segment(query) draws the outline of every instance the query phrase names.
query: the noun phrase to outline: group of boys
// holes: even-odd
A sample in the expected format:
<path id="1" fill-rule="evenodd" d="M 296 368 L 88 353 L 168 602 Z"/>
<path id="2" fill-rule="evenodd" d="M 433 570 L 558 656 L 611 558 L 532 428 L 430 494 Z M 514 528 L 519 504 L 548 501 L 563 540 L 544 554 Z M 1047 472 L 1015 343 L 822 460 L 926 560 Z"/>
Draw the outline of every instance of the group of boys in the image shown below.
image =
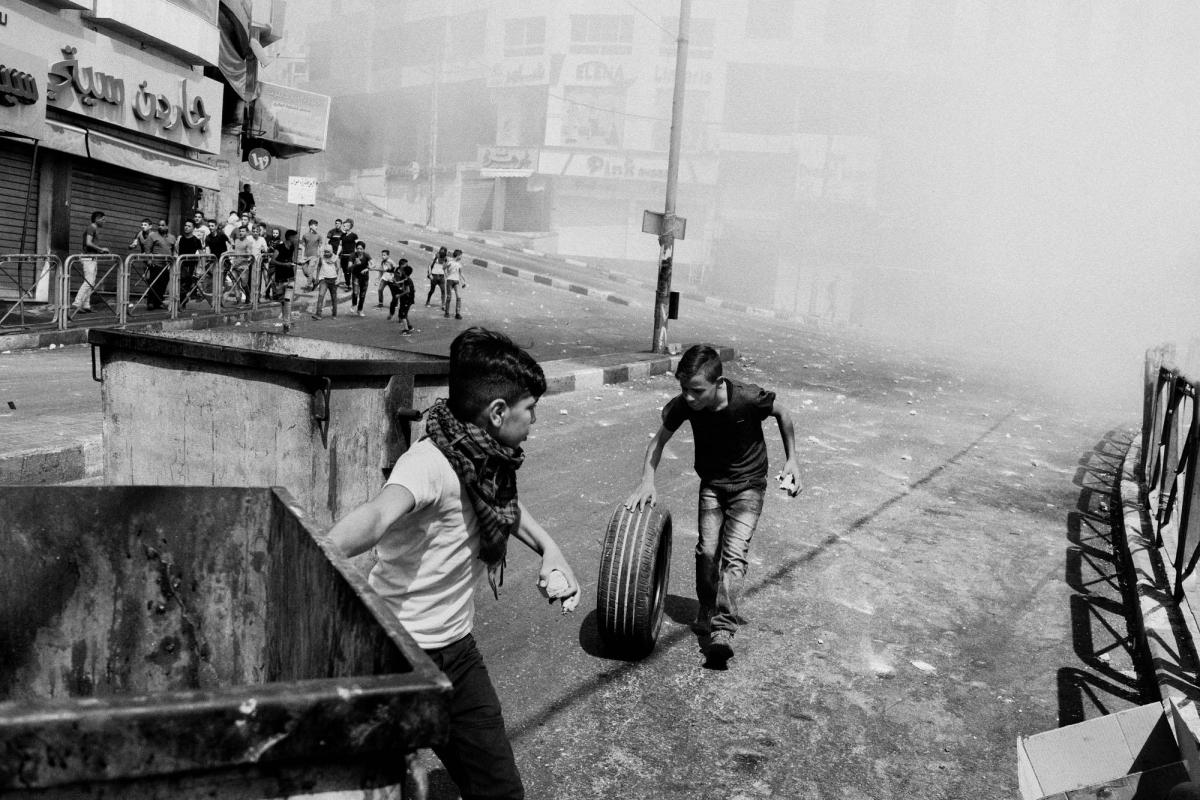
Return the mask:
<path id="1" fill-rule="evenodd" d="M 509 538 L 515 538 L 541 556 L 537 585 L 566 611 L 578 606 L 580 587 L 560 547 L 519 501 L 515 474 L 525 458 L 521 447 L 536 420 L 536 407 L 547 386 L 544 373 L 534 358 L 504 335 L 473 326 L 451 343 L 448 399 L 438 400 L 426 413 L 426 435 L 399 458 L 380 493 L 337 521 L 328 536 L 346 555 L 355 556 L 373 548 L 377 559 L 368 580 L 403 626 L 451 681 L 449 739 L 435 750 L 463 798 L 524 798 L 524 789 L 504 723 L 499 699 L 472 635 L 476 586 L 486 574 L 496 595 L 502 582 Z M 630 509 L 657 502 L 654 477 L 665 444 L 685 420 L 691 423 L 695 444 L 695 467 L 700 480 L 696 583 L 699 611 L 694 628 L 705 644 L 708 661 L 719 669 L 733 656 L 732 640 L 740 622 L 736 595 L 746 571 L 749 543 L 763 505 L 768 468 L 762 422 L 776 418 L 786 455 L 779 482 L 791 497 L 802 491 L 791 417 L 772 392 L 724 377 L 718 352 L 699 344 L 684 353 L 675 372 L 681 392 L 662 409 L 662 422 L 645 453 L 641 481 L 625 503 Z"/>

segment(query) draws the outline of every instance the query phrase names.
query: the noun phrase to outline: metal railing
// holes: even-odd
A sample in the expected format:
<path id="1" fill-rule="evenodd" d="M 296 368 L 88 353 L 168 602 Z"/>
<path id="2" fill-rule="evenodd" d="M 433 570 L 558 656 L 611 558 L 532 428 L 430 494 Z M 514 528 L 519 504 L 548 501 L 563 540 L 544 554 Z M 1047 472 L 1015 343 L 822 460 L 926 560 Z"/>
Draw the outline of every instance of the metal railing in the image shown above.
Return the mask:
<path id="1" fill-rule="evenodd" d="M 57 327 L 61 310 L 60 296 L 56 296 L 58 283 L 61 279 L 62 264 L 59 258 L 52 254 L 9 254 L 0 256 L 0 287 L 6 296 L 0 297 L 0 301 L 12 303 L 6 307 L 0 306 L 0 329 L 7 327 L 24 329 Z M 39 300 L 39 294 L 43 295 L 47 300 Z"/>
<path id="2" fill-rule="evenodd" d="M 257 309 L 262 304 L 271 303 L 269 270 L 264 268 L 265 256 L 226 253 L 219 258 L 209 254 L 174 256 L 151 254 L 133 254 L 123 258 L 114 254 L 71 254 L 63 261 L 53 254 L 0 254 L 0 333 L 42 328 L 63 330 L 81 325 L 123 326 L 145 314 L 160 313 L 173 319 L 178 318 L 180 311 L 204 303 L 210 311 Z"/>

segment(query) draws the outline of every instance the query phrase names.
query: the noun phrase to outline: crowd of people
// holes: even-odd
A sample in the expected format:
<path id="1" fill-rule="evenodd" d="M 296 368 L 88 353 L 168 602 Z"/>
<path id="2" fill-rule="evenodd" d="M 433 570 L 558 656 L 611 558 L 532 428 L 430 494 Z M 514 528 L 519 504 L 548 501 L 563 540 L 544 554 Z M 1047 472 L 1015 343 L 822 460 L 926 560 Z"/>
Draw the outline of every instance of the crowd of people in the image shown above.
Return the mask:
<path id="1" fill-rule="evenodd" d="M 254 292 L 261 292 L 264 300 L 281 302 L 284 331 L 290 331 L 294 314 L 290 311 L 298 277 L 302 277 L 302 292 L 316 292 L 312 319 L 324 319 L 327 298 L 330 317 L 338 317 L 339 301 L 349 300 L 349 314 L 363 318 L 373 278 L 377 309 L 388 309 L 387 318 L 402 325 L 401 335 L 409 336 L 417 332 L 409 317 L 417 298 L 413 268 L 405 257 L 394 261 L 388 249 L 381 249 L 376 262 L 357 233 L 353 219 L 337 219 L 329 230 L 322 234 L 318 220 L 310 219 L 304 233 L 267 225 L 256 217 L 253 201 L 239 197 L 239 210 L 230 212 L 224 224 L 196 210 L 178 235 L 171 232 L 167 219 L 142 219 L 141 229 L 128 245 L 130 251 L 152 256 L 142 273 L 146 309 L 155 310 L 167 308 L 170 259 L 176 256 L 211 255 L 219 264 L 223 255 L 230 254 L 220 279 L 224 301 L 230 305 L 249 302 Z M 462 319 L 462 291 L 467 285 L 463 275 L 462 251 L 441 247 L 426 269 L 428 288 L 425 306 L 430 307 L 435 290 L 443 317 Z M 196 298 L 211 300 L 201 282 L 213 261 L 198 258 L 184 265 L 180 275 L 180 309 Z M 84 239 L 85 252 L 110 252 L 98 244 L 105 213 L 96 211 Z M 89 313 L 95 274 L 94 266 L 75 297 L 71 313 Z M 255 258 L 260 265 L 261 279 L 257 287 L 251 285 Z"/>

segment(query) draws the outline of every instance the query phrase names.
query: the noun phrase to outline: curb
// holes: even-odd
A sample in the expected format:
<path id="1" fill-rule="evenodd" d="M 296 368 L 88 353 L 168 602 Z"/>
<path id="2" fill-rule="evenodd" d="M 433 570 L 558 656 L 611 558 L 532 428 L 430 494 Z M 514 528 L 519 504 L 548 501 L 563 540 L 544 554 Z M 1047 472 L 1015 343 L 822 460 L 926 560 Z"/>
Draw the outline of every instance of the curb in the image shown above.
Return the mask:
<path id="1" fill-rule="evenodd" d="M 61 483 L 101 477 L 103 470 L 103 443 L 100 434 L 79 439 L 60 447 L 39 448 L 0 456 L 0 485 L 10 484 L 17 485 Z M 542 363 L 547 383 L 546 395 L 561 394 L 673 372 L 679 363 L 680 355 L 647 354 L 625 354 L 546 361 Z M 717 347 L 723 361 L 729 361 L 738 358 L 738 349 L 731 347 Z"/>
<path id="2" fill-rule="evenodd" d="M 1147 535 L 1152 529 L 1137 474 L 1141 451 L 1140 436 L 1131 443 L 1121 467 L 1120 498 L 1128 572 L 1126 578 L 1132 583 L 1139 605 L 1137 616 L 1131 620 L 1134 635 L 1149 657 L 1162 701 L 1200 700 L 1200 683 L 1197 679 L 1197 669 L 1200 664 L 1195 645 L 1200 641 L 1200 632 L 1186 596 L 1178 603 L 1171 596 L 1169 574 L 1152 537 Z"/>
<path id="3" fill-rule="evenodd" d="M 271 318 L 280 315 L 279 307 L 263 308 L 177 319 L 154 320 L 142 323 L 127 323 L 123 330 L 144 332 L 190 330 L 201 330 L 244 322 Z M 119 328 L 116 324 L 73 328 L 64 331 L 56 330 L 22 333 L 0 334 L 0 352 L 35 349 L 47 347 L 86 344 L 88 332 L 91 328 Z M 307 301 L 295 300 L 292 308 L 297 311 L 307 311 Z"/>
<path id="4" fill-rule="evenodd" d="M 410 222 L 382 211 L 374 205 L 369 209 L 359 206 L 352 206 L 368 214 L 442 235 L 543 258 L 552 259 L 578 268 L 592 269 L 592 265 L 585 261 L 555 255 L 463 231 L 451 231 L 417 222 Z M 812 321 L 804 315 L 779 309 L 768 309 L 696 292 L 680 291 L 680 298 L 727 310 L 775 320 L 795 322 L 806 325 L 819 325 L 826 321 L 818 319 Z M 650 290 L 657 291 L 657 285 L 621 272 L 595 269 L 611 281 Z M 631 305 L 630 301 L 600 290 L 594 289 L 580 293 L 596 296 L 611 295 L 605 298 L 623 305 Z M 436 247 L 412 240 L 401 239 L 399 243 L 406 244 L 412 241 L 414 245 L 435 253 Z M 559 279 L 549 279 L 555 288 L 567 288 L 574 285 Z M 523 269 L 508 274 L 524 277 L 538 274 Z"/>

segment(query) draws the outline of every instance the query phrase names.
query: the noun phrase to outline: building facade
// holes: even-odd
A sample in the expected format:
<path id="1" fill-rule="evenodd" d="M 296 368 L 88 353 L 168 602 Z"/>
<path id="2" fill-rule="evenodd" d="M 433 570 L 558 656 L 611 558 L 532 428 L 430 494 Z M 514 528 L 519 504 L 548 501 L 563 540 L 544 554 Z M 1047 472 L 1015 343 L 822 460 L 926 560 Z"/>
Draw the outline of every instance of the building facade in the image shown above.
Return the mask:
<path id="1" fill-rule="evenodd" d="M 233 203 L 237 185 L 248 171 L 242 162 L 243 122 L 255 96 L 255 48 L 272 42 L 271 19 L 283 2 L 254 4 L 249 0 L 13 0 L 0 11 L 0 253 L 52 253 L 62 258 L 80 251 L 92 211 L 106 212 L 102 244 L 123 256 L 143 218 L 166 218 L 176 230 L 184 213 L 198 207 L 210 215 Z M 48 278 L 36 293 L 39 300 L 49 300 L 52 290 Z M 15 287 L 0 285 L 0 295 Z"/>

